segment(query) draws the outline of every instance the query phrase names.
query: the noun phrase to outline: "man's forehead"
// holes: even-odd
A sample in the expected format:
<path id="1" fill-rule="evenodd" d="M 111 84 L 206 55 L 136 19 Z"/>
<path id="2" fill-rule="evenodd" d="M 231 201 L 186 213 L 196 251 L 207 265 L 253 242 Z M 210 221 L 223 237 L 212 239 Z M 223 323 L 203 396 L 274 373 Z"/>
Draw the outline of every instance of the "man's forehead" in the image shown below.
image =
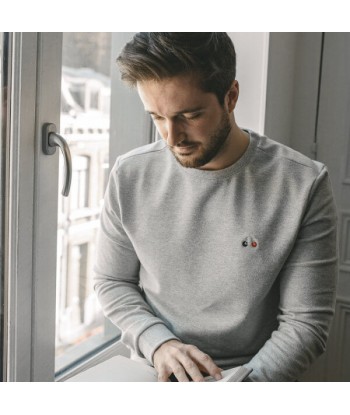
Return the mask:
<path id="1" fill-rule="evenodd" d="M 200 88 L 196 82 L 192 82 L 191 78 L 173 77 L 173 78 L 157 81 L 143 81 L 137 83 L 137 89 L 146 111 L 150 113 L 168 112 L 173 115 L 182 113 L 199 111 L 209 105 L 216 96 L 212 93 L 205 92 Z"/>

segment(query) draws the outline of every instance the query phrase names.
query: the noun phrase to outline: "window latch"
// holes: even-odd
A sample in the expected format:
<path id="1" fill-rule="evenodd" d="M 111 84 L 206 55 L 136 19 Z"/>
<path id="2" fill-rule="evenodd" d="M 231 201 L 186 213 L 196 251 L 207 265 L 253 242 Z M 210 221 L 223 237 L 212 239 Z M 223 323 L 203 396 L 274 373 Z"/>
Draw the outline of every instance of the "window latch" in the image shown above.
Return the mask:
<path id="1" fill-rule="evenodd" d="M 51 123 L 46 123 L 43 125 L 42 136 L 42 149 L 45 155 L 51 155 L 55 154 L 57 145 L 61 149 L 64 161 L 65 168 L 64 177 L 64 182 L 62 191 L 62 195 L 67 197 L 70 191 L 72 176 L 72 160 L 70 150 L 68 145 L 65 139 L 60 135 L 56 132 L 56 128 L 55 124 Z"/>

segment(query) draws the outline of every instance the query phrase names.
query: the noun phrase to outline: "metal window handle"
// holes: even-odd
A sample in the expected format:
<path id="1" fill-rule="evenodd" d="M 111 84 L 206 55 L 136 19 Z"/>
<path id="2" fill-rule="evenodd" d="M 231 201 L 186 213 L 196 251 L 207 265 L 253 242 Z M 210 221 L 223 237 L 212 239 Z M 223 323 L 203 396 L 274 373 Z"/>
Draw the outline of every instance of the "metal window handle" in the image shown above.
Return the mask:
<path id="1" fill-rule="evenodd" d="M 72 176 L 72 161 L 70 152 L 69 147 L 65 139 L 60 135 L 56 132 L 56 128 L 55 124 L 49 123 L 44 123 L 43 128 L 42 147 L 44 154 L 49 155 L 53 155 L 56 151 L 56 145 L 61 149 L 63 156 L 65 168 L 64 181 L 62 192 L 62 196 L 68 196 L 70 191 Z"/>

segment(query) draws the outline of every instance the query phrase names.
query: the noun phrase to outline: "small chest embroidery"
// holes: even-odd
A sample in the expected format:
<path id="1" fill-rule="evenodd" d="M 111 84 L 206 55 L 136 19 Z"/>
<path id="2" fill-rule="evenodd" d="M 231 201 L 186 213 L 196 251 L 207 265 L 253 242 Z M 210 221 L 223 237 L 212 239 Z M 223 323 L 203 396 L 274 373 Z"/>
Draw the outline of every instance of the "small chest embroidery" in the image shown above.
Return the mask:
<path id="1" fill-rule="evenodd" d="M 258 247 L 258 243 L 257 243 L 256 239 L 250 236 L 247 236 L 242 242 L 242 246 L 245 247 L 249 247 L 256 248 Z"/>

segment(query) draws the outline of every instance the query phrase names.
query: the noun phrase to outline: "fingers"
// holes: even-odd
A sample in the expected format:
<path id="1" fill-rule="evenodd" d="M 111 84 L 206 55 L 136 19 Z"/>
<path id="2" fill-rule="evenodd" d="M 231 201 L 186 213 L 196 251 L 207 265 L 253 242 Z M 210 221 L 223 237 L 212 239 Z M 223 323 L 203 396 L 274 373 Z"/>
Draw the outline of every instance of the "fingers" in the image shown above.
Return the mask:
<path id="1" fill-rule="evenodd" d="M 218 380 L 222 378 L 221 374 L 221 370 L 208 355 L 199 350 L 196 346 L 190 345 L 186 345 L 178 342 L 175 343 L 164 345 L 158 354 L 155 360 L 156 365 L 155 365 L 158 372 L 158 380 L 162 382 L 164 381 L 168 381 L 170 375 L 173 373 L 179 382 L 189 382 L 189 377 L 194 381 L 198 382 L 205 381 L 201 371 L 206 372 Z"/>
<path id="2" fill-rule="evenodd" d="M 158 381 L 160 382 L 164 382 L 169 381 L 169 375 L 174 374 L 176 378 L 179 382 L 189 382 L 189 378 L 187 377 L 186 372 L 184 368 L 177 360 L 174 359 L 169 361 L 167 365 L 161 368 L 158 373 Z"/>
<path id="3" fill-rule="evenodd" d="M 192 346 L 193 348 L 191 351 L 191 356 L 201 370 L 206 372 L 217 380 L 218 380 L 222 379 L 221 370 L 214 362 L 209 355 L 206 354 L 199 350 L 196 346 Z"/>
<path id="4" fill-rule="evenodd" d="M 163 382 L 168 381 L 170 375 L 174 374 L 174 375 L 179 382 L 190 382 L 188 375 L 194 381 L 200 382 L 204 380 L 203 376 L 195 363 L 190 359 L 182 356 L 178 356 L 179 360 L 175 359 L 168 361 L 167 365 L 159 369 L 158 376 L 158 381 Z"/>
<path id="5" fill-rule="evenodd" d="M 182 366 L 186 372 L 191 378 L 192 380 L 196 382 L 200 382 L 204 381 L 204 378 L 198 366 L 193 359 L 192 359 L 190 354 L 183 354 L 179 356 L 179 360 Z M 175 376 L 177 375 L 174 372 Z"/>

